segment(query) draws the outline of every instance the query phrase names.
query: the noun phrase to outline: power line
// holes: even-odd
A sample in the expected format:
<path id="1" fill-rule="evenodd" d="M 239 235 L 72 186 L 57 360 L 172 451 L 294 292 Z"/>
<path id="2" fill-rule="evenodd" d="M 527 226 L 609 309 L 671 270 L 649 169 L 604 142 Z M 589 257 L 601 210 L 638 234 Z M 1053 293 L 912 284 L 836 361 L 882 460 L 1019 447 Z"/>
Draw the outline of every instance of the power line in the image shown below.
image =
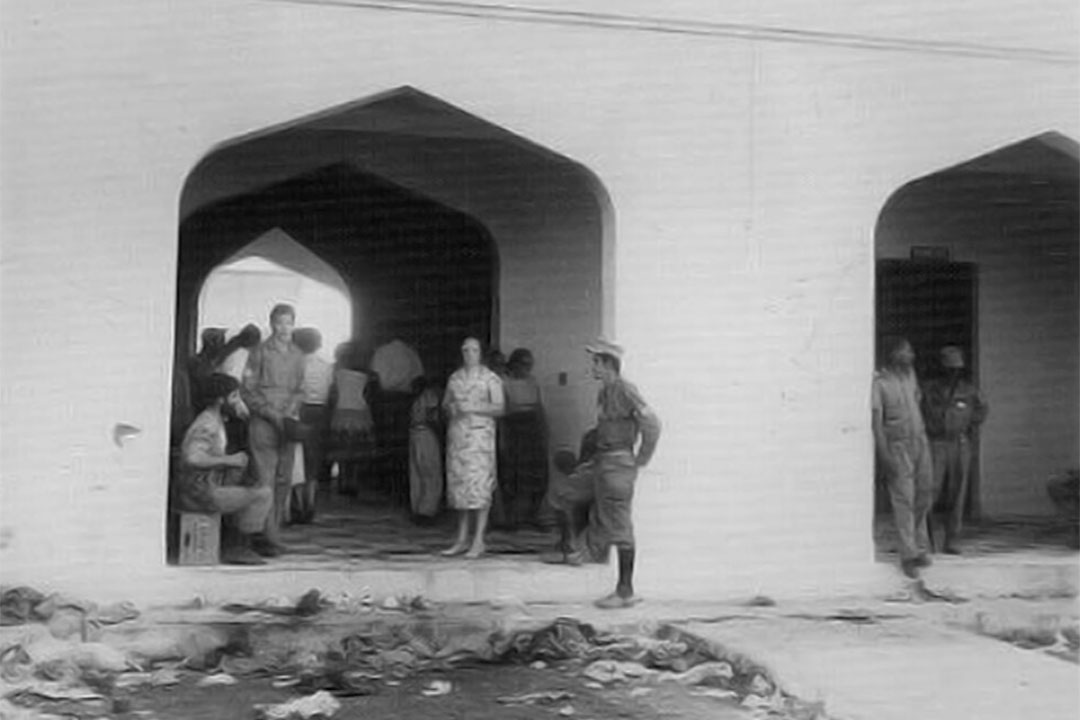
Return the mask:
<path id="1" fill-rule="evenodd" d="M 822 45 L 927 54 L 963 56 L 1069 65 L 1080 65 L 1080 57 L 1072 53 L 1035 48 L 998 46 L 970 43 L 916 40 L 876 36 L 784 28 L 761 25 L 672 19 L 645 16 L 544 9 L 504 4 L 487 4 L 446 0 L 270 0 L 276 2 L 356 8 L 380 11 L 451 16 L 524 23 L 585 27 L 703 37 L 718 37 L 802 44 Z"/>

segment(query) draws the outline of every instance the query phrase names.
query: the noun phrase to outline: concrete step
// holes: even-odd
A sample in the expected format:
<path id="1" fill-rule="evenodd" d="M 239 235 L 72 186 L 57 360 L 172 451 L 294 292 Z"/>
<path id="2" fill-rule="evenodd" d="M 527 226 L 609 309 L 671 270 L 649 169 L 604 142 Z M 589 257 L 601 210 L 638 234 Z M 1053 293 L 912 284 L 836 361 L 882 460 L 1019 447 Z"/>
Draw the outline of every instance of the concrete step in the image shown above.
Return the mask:
<path id="1" fill-rule="evenodd" d="M 1076 597 L 1080 592 L 1080 557 L 1076 552 L 1040 552 L 1021 552 L 970 558 L 942 555 L 935 556 L 933 566 L 923 571 L 923 577 L 929 587 L 947 590 L 963 598 L 984 598 L 1007 597 L 1035 598 Z"/>
<path id="2" fill-rule="evenodd" d="M 369 591 L 380 601 L 389 596 L 419 596 L 439 602 L 483 602 L 505 598 L 523 601 L 565 602 L 597 597 L 609 592 L 614 580 L 614 569 L 606 565 L 588 565 L 577 567 L 543 564 L 536 560 L 490 558 L 477 561 L 437 559 L 428 557 L 404 561 L 375 561 L 344 563 L 297 564 L 275 561 L 268 565 L 255 567 L 232 567 L 228 566 L 169 568 L 163 577 L 169 587 L 159 587 L 158 596 L 175 602 L 197 596 L 212 604 L 239 601 L 253 603 L 276 597 L 298 597 L 313 587 L 327 596 L 347 594 L 357 597 Z"/>

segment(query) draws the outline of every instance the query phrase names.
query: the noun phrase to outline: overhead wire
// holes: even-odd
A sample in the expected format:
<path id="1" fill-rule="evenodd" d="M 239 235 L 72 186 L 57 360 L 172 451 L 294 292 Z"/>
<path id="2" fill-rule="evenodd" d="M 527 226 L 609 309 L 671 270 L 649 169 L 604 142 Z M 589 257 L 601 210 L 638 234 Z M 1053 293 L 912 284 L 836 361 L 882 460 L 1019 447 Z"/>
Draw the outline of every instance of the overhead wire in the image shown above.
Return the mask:
<path id="1" fill-rule="evenodd" d="M 752 24 L 680 19 L 567 10 L 555 10 L 508 4 L 467 2 L 459 0 L 267 0 L 271 2 L 356 8 L 379 11 L 451 16 L 524 23 L 571 26 L 704 37 L 717 37 L 790 43 L 822 45 L 927 54 L 965 56 L 1071 65 L 1080 64 L 1080 55 L 1063 51 L 949 41 L 918 40 L 853 33 L 843 33 Z"/>

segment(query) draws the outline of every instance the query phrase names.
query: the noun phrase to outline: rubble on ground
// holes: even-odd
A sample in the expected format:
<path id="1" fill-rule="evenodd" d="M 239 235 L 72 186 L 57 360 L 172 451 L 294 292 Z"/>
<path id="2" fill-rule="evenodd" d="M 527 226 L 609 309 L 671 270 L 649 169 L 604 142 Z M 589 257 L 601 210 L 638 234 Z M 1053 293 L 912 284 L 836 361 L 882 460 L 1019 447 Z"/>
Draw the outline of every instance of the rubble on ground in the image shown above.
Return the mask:
<path id="1" fill-rule="evenodd" d="M 650 632 L 614 634 L 568 617 L 525 629 L 487 625 L 452 625 L 431 614 L 432 605 L 420 596 L 391 596 L 378 603 L 366 587 L 360 594 L 327 597 L 312 589 L 295 601 L 278 597 L 256 604 L 229 604 L 218 610 L 234 616 L 257 612 L 270 617 L 231 621 L 220 626 L 200 624 L 139 626 L 136 632 L 112 631 L 102 643 L 101 623 L 139 616 L 130 605 L 98 606 L 18 588 L 3 594 L 6 629 L 0 649 L 0 698 L 13 705 L 61 714 L 78 705 L 87 717 L 121 711 L 133 694 L 190 683 L 197 687 L 222 686 L 257 678 L 298 696 L 291 702 L 257 708 L 260 717 L 272 720 L 330 716 L 341 706 L 336 699 L 375 694 L 419 673 L 445 671 L 462 664 L 497 663 L 556 670 L 578 677 L 585 687 L 599 689 L 625 684 L 640 696 L 661 683 L 677 683 L 698 695 L 740 704 L 764 713 L 782 710 L 791 700 L 776 687 L 765 670 L 738 658 L 721 657 L 709 645 L 669 624 Z M 326 611 L 367 612 L 367 621 L 347 634 L 327 636 L 299 631 Z M 498 698 L 504 705 L 547 705 L 564 717 L 573 716 L 572 692 L 556 691 Z M 454 690 L 447 680 L 431 680 L 420 693 L 435 699 Z M 252 628 L 283 628 L 294 635 L 267 636 L 257 643 L 250 639 Z"/>
<path id="2" fill-rule="evenodd" d="M 256 720 L 308 720 L 312 718 L 331 718 L 341 707 L 340 702 L 332 695 L 324 691 L 320 691 L 311 695 L 283 703 L 271 705 L 255 705 Z"/>

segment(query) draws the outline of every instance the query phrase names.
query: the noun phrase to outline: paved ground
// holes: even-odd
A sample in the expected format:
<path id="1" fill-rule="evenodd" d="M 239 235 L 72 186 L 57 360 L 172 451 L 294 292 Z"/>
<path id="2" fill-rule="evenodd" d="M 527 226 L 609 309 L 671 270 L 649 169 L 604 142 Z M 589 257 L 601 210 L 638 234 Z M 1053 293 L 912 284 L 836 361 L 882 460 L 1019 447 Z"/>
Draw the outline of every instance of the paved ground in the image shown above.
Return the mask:
<path id="1" fill-rule="evenodd" d="M 763 617 L 730 619 L 715 623 L 689 622 L 685 629 L 732 652 L 748 655 L 769 668 L 785 689 L 805 700 L 823 700 L 830 716 L 847 720 L 885 720 L 916 717 L 922 720 L 953 720 L 959 718 L 1006 718 L 1074 719 L 1080 716 L 1080 675 L 1076 664 L 1037 649 L 1028 649 L 915 615 L 896 614 L 865 619 L 806 617 L 777 620 Z"/>

